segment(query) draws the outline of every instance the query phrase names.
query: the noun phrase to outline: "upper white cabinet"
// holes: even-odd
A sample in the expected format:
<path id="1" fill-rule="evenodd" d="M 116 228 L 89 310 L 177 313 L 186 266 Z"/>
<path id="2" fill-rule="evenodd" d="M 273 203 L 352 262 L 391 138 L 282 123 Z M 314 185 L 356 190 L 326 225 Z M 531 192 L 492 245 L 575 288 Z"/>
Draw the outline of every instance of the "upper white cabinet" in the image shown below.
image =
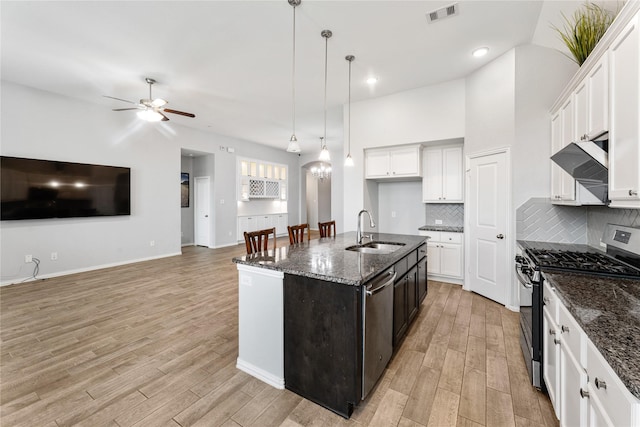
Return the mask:
<path id="1" fill-rule="evenodd" d="M 253 198 L 272 199 L 277 199 L 286 200 L 287 176 L 287 166 L 278 164 L 268 163 L 251 159 L 238 159 L 238 200 L 247 201 Z"/>
<path id="2" fill-rule="evenodd" d="M 631 208 L 640 208 L 640 75 L 640 34 L 639 25 L 640 13 L 637 13 L 614 41 L 609 49 L 610 73 L 610 91 L 611 123 L 609 137 L 609 197 L 611 201 L 610 207 Z"/>
<path id="3" fill-rule="evenodd" d="M 560 108 L 556 113 L 552 115 L 552 136 L 551 145 L 553 154 L 572 142 L 574 134 L 574 110 L 573 97 L 570 97 Z M 551 198 L 553 204 L 574 204 L 576 201 L 576 182 L 571 176 L 556 164 L 552 161 L 551 174 L 551 185 L 552 189 Z"/>
<path id="4" fill-rule="evenodd" d="M 589 72 L 578 86 L 574 93 L 575 113 L 575 128 L 572 140 L 575 141 L 592 139 L 600 135 L 609 130 L 609 113 L 608 102 L 609 98 L 608 83 L 608 57 L 605 53 Z"/>
<path id="5" fill-rule="evenodd" d="M 424 167 L 423 176 L 423 202 L 428 203 L 460 203 L 464 202 L 463 189 L 463 146 L 446 146 L 444 147 L 430 147 L 423 150 Z"/>
<path id="6" fill-rule="evenodd" d="M 404 178 L 421 178 L 421 156 L 420 145 L 411 145 L 413 146 L 392 147 L 369 149 L 365 150 L 365 179 L 371 179 Z"/>

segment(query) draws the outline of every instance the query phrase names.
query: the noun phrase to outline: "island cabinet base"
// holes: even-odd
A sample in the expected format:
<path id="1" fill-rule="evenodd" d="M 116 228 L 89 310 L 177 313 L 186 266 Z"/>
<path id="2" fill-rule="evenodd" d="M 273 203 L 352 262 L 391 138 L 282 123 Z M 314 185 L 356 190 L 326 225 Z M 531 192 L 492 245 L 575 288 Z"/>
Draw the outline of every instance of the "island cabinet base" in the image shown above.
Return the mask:
<path id="1" fill-rule="evenodd" d="M 306 277 L 285 274 L 284 281 L 284 375 L 286 388 L 348 419 L 356 406 L 360 402 L 362 395 L 362 287 L 324 281 Z"/>

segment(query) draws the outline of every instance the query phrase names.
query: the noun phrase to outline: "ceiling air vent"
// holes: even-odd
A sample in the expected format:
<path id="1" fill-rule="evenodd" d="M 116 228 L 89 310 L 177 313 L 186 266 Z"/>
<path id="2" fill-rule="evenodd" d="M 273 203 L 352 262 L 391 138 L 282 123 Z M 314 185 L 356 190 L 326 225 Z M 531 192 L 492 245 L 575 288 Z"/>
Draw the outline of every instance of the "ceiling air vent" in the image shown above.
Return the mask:
<path id="1" fill-rule="evenodd" d="M 457 15 L 458 13 L 458 3 L 454 3 L 454 4 L 435 10 L 431 12 L 427 13 L 427 18 L 429 23 L 431 23 L 442 20 L 442 19 Z"/>

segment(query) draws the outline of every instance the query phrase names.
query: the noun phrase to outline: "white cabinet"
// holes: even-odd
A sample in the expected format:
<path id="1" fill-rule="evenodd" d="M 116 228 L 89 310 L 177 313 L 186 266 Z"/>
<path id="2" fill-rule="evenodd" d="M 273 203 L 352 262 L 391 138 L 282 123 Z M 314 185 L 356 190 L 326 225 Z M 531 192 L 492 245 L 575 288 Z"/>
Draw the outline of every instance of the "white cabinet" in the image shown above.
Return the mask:
<path id="1" fill-rule="evenodd" d="M 370 149 L 365 150 L 365 179 L 371 179 L 404 178 L 417 178 L 421 177 L 421 156 L 420 145 L 411 145 L 413 146 L 393 147 Z"/>
<path id="2" fill-rule="evenodd" d="M 605 53 L 600 59 L 591 69 L 575 90 L 573 95 L 575 104 L 575 127 L 573 135 L 573 141 L 584 140 L 588 140 L 598 136 L 609 130 L 609 113 L 608 102 L 609 98 L 608 63 L 608 57 Z"/>
<path id="3" fill-rule="evenodd" d="M 432 147 L 423 149 L 423 202 L 428 203 L 463 203 L 463 150 L 462 146 L 450 146 L 448 147 Z"/>
<path id="4" fill-rule="evenodd" d="M 430 237 L 427 244 L 427 272 L 429 277 L 436 278 L 441 281 L 461 284 L 463 277 L 463 233 L 428 231 L 421 231 L 420 234 Z"/>
<path id="5" fill-rule="evenodd" d="M 287 234 L 288 217 L 288 213 L 280 213 L 278 214 L 263 214 L 238 216 L 237 223 L 237 241 L 244 241 L 244 231 L 255 231 L 270 228 L 276 228 L 276 235 Z"/>
<path id="6" fill-rule="evenodd" d="M 546 282 L 543 288 L 543 375 L 550 399 L 562 426 L 574 426 L 607 427 L 640 425 L 640 401 L 631 394 L 578 324 L 568 310 L 559 300 L 550 286 Z"/>
<path id="7" fill-rule="evenodd" d="M 243 201 L 248 201 L 251 199 L 277 199 L 286 200 L 287 176 L 287 166 L 250 159 L 239 158 L 237 170 L 238 194 L 238 200 Z"/>
<path id="8" fill-rule="evenodd" d="M 574 116 L 573 101 L 571 96 L 552 117 L 552 131 L 551 152 L 554 154 L 567 145 L 573 140 L 574 132 Z M 551 185 L 552 189 L 551 198 L 552 203 L 557 204 L 575 204 L 576 196 L 576 182 L 570 175 L 552 161 L 551 176 Z"/>
<path id="9" fill-rule="evenodd" d="M 636 14 L 614 41 L 609 49 L 610 75 L 610 91 L 611 123 L 609 137 L 609 197 L 611 201 L 610 207 L 631 208 L 640 208 L 640 56 L 640 33 L 639 24 L 640 14 Z"/>

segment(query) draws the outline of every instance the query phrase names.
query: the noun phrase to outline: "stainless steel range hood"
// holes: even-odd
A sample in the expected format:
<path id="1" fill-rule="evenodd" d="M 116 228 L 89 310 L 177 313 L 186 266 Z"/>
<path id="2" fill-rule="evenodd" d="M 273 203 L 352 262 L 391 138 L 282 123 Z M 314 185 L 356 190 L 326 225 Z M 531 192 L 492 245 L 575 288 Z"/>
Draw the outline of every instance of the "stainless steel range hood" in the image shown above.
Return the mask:
<path id="1" fill-rule="evenodd" d="M 598 140 L 588 141 L 572 142 L 552 156 L 551 159 L 599 199 L 606 204 L 608 200 L 608 153 L 607 155 L 608 140 L 603 138 L 607 138 L 609 134 L 604 134 Z"/>

